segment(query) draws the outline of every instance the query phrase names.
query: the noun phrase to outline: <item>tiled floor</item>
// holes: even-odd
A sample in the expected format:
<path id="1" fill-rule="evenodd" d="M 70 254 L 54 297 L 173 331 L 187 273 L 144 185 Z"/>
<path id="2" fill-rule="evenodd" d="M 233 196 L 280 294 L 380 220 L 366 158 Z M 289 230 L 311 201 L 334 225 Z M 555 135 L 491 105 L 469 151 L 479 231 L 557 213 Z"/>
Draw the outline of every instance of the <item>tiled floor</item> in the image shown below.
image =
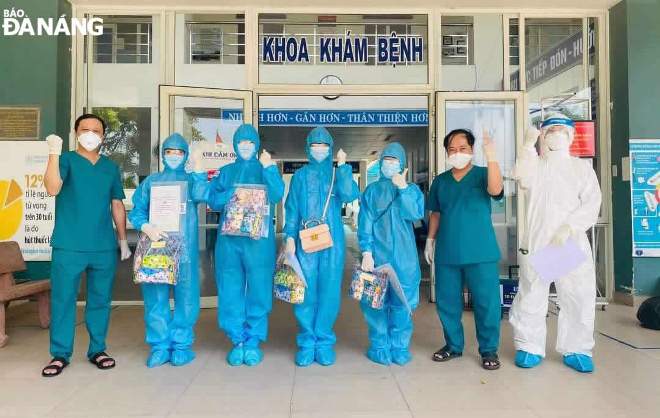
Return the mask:
<path id="1" fill-rule="evenodd" d="M 73 362 L 62 375 L 54 379 L 40 378 L 40 369 L 48 360 L 48 332 L 37 327 L 33 304 L 10 307 L 8 320 L 10 344 L 0 350 L 0 417 L 122 417 L 126 416 L 161 417 L 369 417 L 377 418 L 422 417 L 599 417 L 660 418 L 660 349 L 635 349 L 630 346 L 660 347 L 660 333 L 642 329 L 636 324 L 632 307 L 612 306 L 597 315 L 597 327 L 610 337 L 597 332 L 596 371 L 593 375 L 580 375 L 562 365 L 559 356 L 551 350 L 544 364 L 532 371 L 514 367 L 511 328 L 507 322 L 502 323 L 502 370 L 491 372 L 481 370 L 476 353 L 473 320 L 471 313 L 465 315 L 467 346 L 463 357 L 444 364 L 433 363 L 430 354 L 442 345 L 441 329 L 433 305 L 423 302 L 415 315 L 416 328 L 412 348 L 415 358 L 410 365 L 385 367 L 370 363 L 363 354 L 367 344 L 366 329 L 357 305 L 346 297 L 336 328 L 339 340 L 337 364 L 331 367 L 298 368 L 293 365 L 295 325 L 290 306 L 277 302 L 271 318 L 271 338 L 264 347 L 266 360 L 258 367 L 229 367 L 224 359 L 230 345 L 216 326 L 215 309 L 204 309 L 197 326 L 197 359 L 190 365 L 179 369 L 168 365 L 148 370 L 143 364 L 148 351 L 143 342 L 142 307 L 114 307 L 109 338 L 109 352 L 118 359 L 118 367 L 110 371 L 99 371 L 84 359 L 88 338 L 83 324 L 79 325 Z M 556 333 L 556 315 L 550 315 L 548 342 L 551 349 Z"/>
<path id="2" fill-rule="evenodd" d="M 118 359 L 118 367 L 111 371 L 98 371 L 84 359 L 87 338 L 84 325 L 79 325 L 74 362 L 59 378 L 47 380 L 39 376 L 40 369 L 47 360 L 48 333 L 35 326 L 34 306 L 26 305 L 10 308 L 10 345 L 0 350 L 0 416 L 101 417 L 142 416 L 169 417 L 345 417 L 554 417 L 658 417 L 660 409 L 660 350 L 637 350 L 603 335 L 597 334 L 596 371 L 593 375 L 580 375 L 563 366 L 557 354 L 551 353 L 542 366 L 534 370 L 520 370 L 512 364 L 511 326 L 503 322 L 501 355 L 504 362 L 502 369 L 495 372 L 485 372 L 478 365 L 471 314 L 466 314 L 465 321 L 468 346 L 464 357 L 445 364 L 433 363 L 428 356 L 441 345 L 440 328 L 432 305 L 424 302 L 416 314 L 416 329 L 413 347 L 414 361 L 406 367 L 383 367 L 371 363 L 362 355 L 367 343 L 365 327 L 355 304 L 345 299 L 338 326 L 338 363 L 332 367 L 313 366 L 304 369 L 293 366 L 295 328 L 289 307 L 278 302 L 272 316 L 271 337 L 265 348 L 265 361 L 257 367 L 230 368 L 224 361 L 229 345 L 215 326 L 215 310 L 204 309 L 198 325 L 197 360 L 183 369 L 166 366 L 151 370 L 142 365 L 148 350 L 142 343 L 143 333 L 140 307 L 116 307 L 113 312 L 109 351 Z M 633 317 L 633 308 L 612 305 L 607 311 L 598 313 L 598 324 L 606 324 L 609 332 L 618 330 L 612 325 Z M 660 348 L 660 334 L 626 324 L 619 337 L 637 333 L 639 338 Z M 555 334 L 556 316 L 549 317 L 551 341 Z"/>

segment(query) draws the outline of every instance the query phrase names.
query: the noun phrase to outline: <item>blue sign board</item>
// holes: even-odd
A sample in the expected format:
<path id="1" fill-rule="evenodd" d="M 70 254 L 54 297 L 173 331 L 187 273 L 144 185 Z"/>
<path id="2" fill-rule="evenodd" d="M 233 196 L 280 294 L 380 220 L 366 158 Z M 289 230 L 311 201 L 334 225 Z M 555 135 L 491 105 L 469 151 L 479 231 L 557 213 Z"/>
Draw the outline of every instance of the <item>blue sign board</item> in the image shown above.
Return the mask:
<path id="1" fill-rule="evenodd" d="M 354 126 L 387 126 L 410 127 L 428 127 L 428 111 L 424 109 L 380 110 L 306 110 L 302 109 L 280 110 L 263 109 L 259 111 L 259 126 L 322 126 L 331 127 Z M 237 120 L 242 120 L 243 110 L 235 109 L 223 109 L 222 114 L 222 119 Z"/>
<path id="2" fill-rule="evenodd" d="M 631 189 L 632 219 L 633 247 L 633 256 L 640 257 L 660 257 L 660 139 L 656 140 L 630 140 L 630 161 L 631 175 L 630 179 Z"/>

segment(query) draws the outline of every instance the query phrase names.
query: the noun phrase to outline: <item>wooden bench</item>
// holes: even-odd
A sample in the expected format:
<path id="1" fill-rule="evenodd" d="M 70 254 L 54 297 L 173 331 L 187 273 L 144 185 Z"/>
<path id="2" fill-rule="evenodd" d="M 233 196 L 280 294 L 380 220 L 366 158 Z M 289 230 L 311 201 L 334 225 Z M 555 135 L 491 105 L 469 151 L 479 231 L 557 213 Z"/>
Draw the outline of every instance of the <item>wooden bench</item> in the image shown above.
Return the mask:
<path id="1" fill-rule="evenodd" d="M 17 283 L 12 273 L 26 270 L 26 266 L 19 247 L 17 243 L 13 241 L 0 242 L 0 347 L 6 345 L 9 338 L 6 333 L 6 311 L 11 301 L 25 299 L 36 299 L 38 304 L 39 321 L 41 328 L 48 328 L 50 321 L 50 280 L 40 280 L 28 281 Z"/>

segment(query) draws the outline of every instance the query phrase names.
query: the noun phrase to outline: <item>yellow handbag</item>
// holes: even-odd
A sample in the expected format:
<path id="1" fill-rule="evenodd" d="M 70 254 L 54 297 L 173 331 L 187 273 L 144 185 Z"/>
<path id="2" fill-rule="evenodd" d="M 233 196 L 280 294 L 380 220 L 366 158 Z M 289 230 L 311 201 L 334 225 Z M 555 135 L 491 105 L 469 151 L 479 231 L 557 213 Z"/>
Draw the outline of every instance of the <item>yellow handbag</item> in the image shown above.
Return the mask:
<path id="1" fill-rule="evenodd" d="M 314 253 L 329 248 L 333 246 L 333 242 L 329 227 L 325 220 L 335 178 L 335 170 L 333 167 L 332 178 L 328 194 L 324 207 L 322 216 L 320 220 L 309 220 L 303 224 L 303 229 L 299 231 L 299 236 L 302 248 L 307 253 Z"/>

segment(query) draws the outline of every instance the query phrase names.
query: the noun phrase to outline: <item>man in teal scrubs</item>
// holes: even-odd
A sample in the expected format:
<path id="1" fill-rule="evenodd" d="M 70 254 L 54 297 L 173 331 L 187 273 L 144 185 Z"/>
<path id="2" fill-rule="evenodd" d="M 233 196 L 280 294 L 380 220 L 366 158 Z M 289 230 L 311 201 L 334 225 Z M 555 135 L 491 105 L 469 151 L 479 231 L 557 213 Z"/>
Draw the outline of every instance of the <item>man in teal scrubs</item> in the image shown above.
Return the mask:
<path id="1" fill-rule="evenodd" d="M 472 298 L 479 349 L 483 367 L 488 370 L 498 369 L 500 364 L 497 354 L 499 342 L 501 311 L 498 265 L 500 253 L 491 219 L 491 198 L 498 200 L 503 198 L 503 182 L 494 147 L 488 135 L 484 132 L 484 152 L 488 160 L 488 167 L 473 166 L 472 162 L 475 139 L 471 131 L 458 129 L 448 133 L 443 142 L 448 155 L 447 163 L 453 167 L 436 177 L 432 184 L 427 208 L 431 211 L 425 255 L 430 265 L 435 260 L 435 282 L 437 311 L 443 326 L 446 345 L 432 356 L 435 361 L 445 361 L 461 356 L 464 346 L 464 335 L 461 320 L 463 308 L 463 286 L 464 280 L 472 294 Z"/>
<path id="2" fill-rule="evenodd" d="M 126 214 L 122 200 L 124 196 L 119 167 L 108 158 L 98 154 L 105 130 L 105 122 L 97 115 L 85 114 L 77 119 L 74 127 L 78 143 L 76 151 L 61 153 L 62 139 L 54 135 L 48 136 L 49 158 L 44 182 L 48 193 L 56 197 L 55 224 L 52 237 L 50 350 L 53 360 L 41 371 L 44 377 L 57 376 L 69 363 L 73 349 L 76 315 L 76 303 L 81 276 L 85 271 L 87 290 L 85 313 L 85 320 L 90 339 L 87 358 L 100 369 L 114 368 L 115 361 L 104 352 L 106 346 L 105 341 L 109 323 L 113 284 L 117 261 L 117 239 L 112 225 L 113 219 L 117 228 L 122 261 L 131 256 L 126 239 Z"/>

